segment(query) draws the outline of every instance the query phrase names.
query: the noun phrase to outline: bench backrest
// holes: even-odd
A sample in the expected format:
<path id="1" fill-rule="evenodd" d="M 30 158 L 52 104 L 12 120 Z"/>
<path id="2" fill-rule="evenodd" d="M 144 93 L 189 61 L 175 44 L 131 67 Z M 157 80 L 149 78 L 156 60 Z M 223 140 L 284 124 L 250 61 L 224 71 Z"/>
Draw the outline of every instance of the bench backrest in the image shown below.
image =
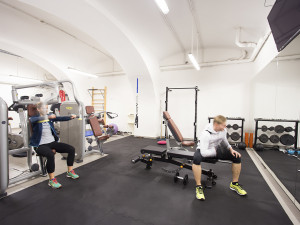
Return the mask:
<path id="1" fill-rule="evenodd" d="M 97 117 L 92 114 L 96 111 L 94 111 L 94 107 L 92 106 L 86 106 L 85 109 L 86 107 L 86 112 L 89 116 L 88 119 L 93 132 L 95 137 L 101 136 L 103 134 Z"/>
<path id="2" fill-rule="evenodd" d="M 175 123 L 172 119 L 170 115 L 167 111 L 164 111 L 163 114 L 164 119 L 168 122 L 167 123 L 169 129 L 174 137 L 176 141 L 181 142 L 183 141 L 183 137 L 180 131 Z"/>

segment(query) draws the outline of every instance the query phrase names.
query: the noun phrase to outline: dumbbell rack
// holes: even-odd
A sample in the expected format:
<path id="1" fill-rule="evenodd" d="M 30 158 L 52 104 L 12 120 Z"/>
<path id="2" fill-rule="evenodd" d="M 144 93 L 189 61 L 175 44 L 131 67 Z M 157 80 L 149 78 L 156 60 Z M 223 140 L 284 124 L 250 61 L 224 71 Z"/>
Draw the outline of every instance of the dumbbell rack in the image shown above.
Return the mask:
<path id="1" fill-rule="evenodd" d="M 244 127 L 244 123 L 245 119 L 240 117 L 227 117 L 225 118 L 229 121 L 240 121 L 240 125 L 239 125 L 237 130 L 239 129 L 240 138 L 238 140 L 234 141 L 231 141 L 228 143 L 232 144 L 236 144 L 240 142 L 243 142 L 243 137 Z M 208 117 L 209 124 L 214 118 L 215 117 L 213 117 Z"/>
<path id="2" fill-rule="evenodd" d="M 293 129 L 295 141 L 294 143 L 294 147 L 295 149 L 297 148 L 298 136 L 298 124 L 300 121 L 298 120 L 294 120 L 276 119 L 271 119 L 255 118 L 255 130 L 254 147 L 257 143 L 258 139 L 258 130 L 262 128 L 260 127 L 259 126 L 259 122 L 268 122 L 285 123 L 294 123 L 294 131 Z M 279 146 L 277 144 L 274 144 L 269 147 Z M 260 143 L 264 145 L 264 146 L 268 146 L 266 144 L 262 143 Z M 287 132 L 285 130 L 282 135 Z M 275 131 L 274 132 L 275 134 Z"/>

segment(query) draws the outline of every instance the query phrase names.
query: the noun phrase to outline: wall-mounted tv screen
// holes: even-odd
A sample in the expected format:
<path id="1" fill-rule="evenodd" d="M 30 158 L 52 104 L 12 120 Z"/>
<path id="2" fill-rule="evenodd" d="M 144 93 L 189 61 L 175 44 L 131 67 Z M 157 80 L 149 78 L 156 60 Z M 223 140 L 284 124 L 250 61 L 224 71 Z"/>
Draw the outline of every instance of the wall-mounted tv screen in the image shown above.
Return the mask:
<path id="1" fill-rule="evenodd" d="M 300 32 L 300 0 L 276 0 L 276 1 L 271 10 L 268 16 L 268 19 L 274 39 L 277 46 L 278 51 L 282 51 Z"/>

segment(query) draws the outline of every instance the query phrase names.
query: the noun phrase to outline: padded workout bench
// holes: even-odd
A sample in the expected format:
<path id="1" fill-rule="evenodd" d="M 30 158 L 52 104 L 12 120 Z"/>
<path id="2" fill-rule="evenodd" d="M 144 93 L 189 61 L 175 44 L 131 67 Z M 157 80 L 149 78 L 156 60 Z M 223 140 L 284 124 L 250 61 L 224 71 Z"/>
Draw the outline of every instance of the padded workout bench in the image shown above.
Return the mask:
<path id="1" fill-rule="evenodd" d="M 178 172 L 183 168 L 192 170 L 192 163 L 194 152 L 186 150 L 183 146 L 193 146 L 195 142 L 189 141 L 183 141 L 181 133 L 175 123 L 171 118 L 168 112 L 163 112 L 165 122 L 173 135 L 176 141 L 179 143 L 180 147 L 171 147 L 167 143 L 167 149 L 161 147 L 155 146 L 147 146 L 140 150 L 142 155 L 132 159 L 132 163 L 142 162 L 146 164 L 146 168 L 149 169 L 152 167 L 153 161 L 159 161 L 169 163 L 180 167 L 176 170 L 171 172 L 176 173 L 174 177 L 174 181 L 175 183 L 178 179 L 182 179 L 184 186 L 188 181 L 188 176 L 180 177 Z M 218 176 L 210 169 L 208 170 L 202 169 L 202 174 L 207 176 L 206 188 L 210 188 L 216 184 L 215 180 Z M 204 163 L 212 163 L 214 164 L 219 160 L 212 158 L 210 159 L 205 159 Z"/>
<path id="2" fill-rule="evenodd" d="M 95 115 L 95 111 L 93 106 L 86 106 L 87 119 L 87 123 L 91 124 L 90 125 L 94 136 L 98 147 L 98 150 L 94 150 L 91 148 L 88 149 L 89 152 L 100 152 L 101 156 L 102 155 L 104 154 L 103 147 L 103 143 L 107 140 L 109 139 L 109 135 L 108 135 L 105 133 L 103 133 L 101 128 L 99 122 L 98 118 Z M 93 140 L 90 138 L 88 138 L 88 142 L 91 144 Z"/>

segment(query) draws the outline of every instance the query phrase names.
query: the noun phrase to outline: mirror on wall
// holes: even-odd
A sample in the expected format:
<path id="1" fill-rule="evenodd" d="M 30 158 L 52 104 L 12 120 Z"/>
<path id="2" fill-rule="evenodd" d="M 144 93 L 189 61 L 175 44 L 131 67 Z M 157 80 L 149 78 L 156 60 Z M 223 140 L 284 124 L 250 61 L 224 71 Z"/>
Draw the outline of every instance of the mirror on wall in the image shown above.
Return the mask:
<path id="1" fill-rule="evenodd" d="M 299 141 L 298 128 L 300 116 L 300 36 L 298 36 L 270 63 L 254 78 L 252 82 L 253 114 L 254 118 L 267 119 L 271 121 L 259 121 L 257 132 L 257 144 L 264 144 L 264 150 L 257 152 L 280 182 L 289 197 L 299 206 L 300 200 L 300 146 Z"/>

